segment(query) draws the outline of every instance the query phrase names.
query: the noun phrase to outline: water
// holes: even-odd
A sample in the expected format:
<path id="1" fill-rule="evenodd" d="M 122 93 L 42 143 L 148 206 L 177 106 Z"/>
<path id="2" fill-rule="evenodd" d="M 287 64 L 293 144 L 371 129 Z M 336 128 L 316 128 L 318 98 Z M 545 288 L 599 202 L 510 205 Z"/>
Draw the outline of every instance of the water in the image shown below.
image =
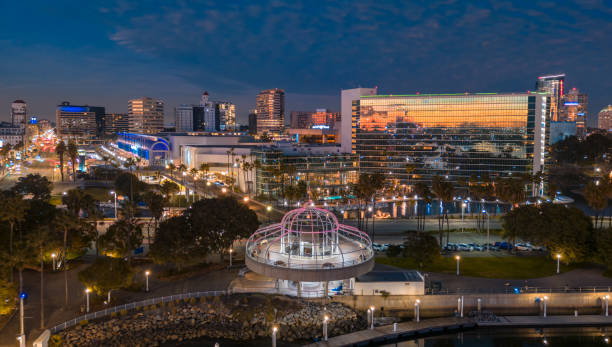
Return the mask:
<path id="1" fill-rule="evenodd" d="M 238 341 L 219 339 L 215 339 L 204 338 L 173 344 L 168 343 L 163 345 L 165 347 L 201 347 L 214 347 L 215 343 L 219 343 L 219 347 L 252 347 L 271 346 L 271 338 L 258 339 L 249 341 Z M 277 340 L 277 347 L 296 347 L 304 344 L 289 343 Z"/>
<path id="2" fill-rule="evenodd" d="M 612 346 L 612 327 L 595 328 L 591 327 L 582 327 L 580 328 L 493 328 L 489 329 L 483 328 L 450 334 L 434 336 L 384 345 L 384 347 L 449 347 L 453 346 L 478 347 L 541 347 L 545 346 L 560 347 L 579 347 Z M 610 342 L 605 342 L 607 337 Z"/>

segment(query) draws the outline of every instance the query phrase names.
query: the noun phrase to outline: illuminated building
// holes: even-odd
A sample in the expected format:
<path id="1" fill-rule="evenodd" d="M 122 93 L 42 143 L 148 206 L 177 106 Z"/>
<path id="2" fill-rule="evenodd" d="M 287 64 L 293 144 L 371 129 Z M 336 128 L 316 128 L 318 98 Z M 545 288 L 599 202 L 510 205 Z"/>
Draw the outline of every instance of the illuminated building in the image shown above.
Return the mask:
<path id="1" fill-rule="evenodd" d="M 25 127 L 27 115 L 27 104 L 22 100 L 15 100 L 11 105 L 11 119 L 12 125 L 17 126 L 21 128 Z"/>
<path id="2" fill-rule="evenodd" d="M 6 144 L 11 144 L 9 145 L 14 146 L 23 141 L 24 129 L 23 129 L 8 122 L 0 122 L 0 148 Z"/>
<path id="3" fill-rule="evenodd" d="M 179 106 L 175 107 L 175 129 L 177 132 L 188 131 L 194 131 L 194 107 L 191 105 L 186 105 L 184 104 Z"/>
<path id="4" fill-rule="evenodd" d="M 209 132 L 222 131 L 233 131 L 236 127 L 236 108 L 234 104 L 224 101 L 210 101 L 208 92 L 204 92 L 201 97 L 200 106 L 183 104 L 175 108 L 175 131 L 180 132 L 203 131 Z"/>
<path id="5" fill-rule="evenodd" d="M 561 117 L 562 107 L 562 103 L 565 92 L 564 91 L 564 84 L 565 74 L 556 74 L 558 75 L 539 76 L 536 85 L 536 90 L 540 92 L 547 92 L 550 96 L 550 106 L 551 110 L 550 113 L 552 121 L 559 121 L 563 120 Z"/>
<path id="6" fill-rule="evenodd" d="M 129 100 L 128 103 L 129 127 L 129 131 L 133 133 L 154 134 L 163 130 L 164 114 L 164 105 L 163 101 L 153 99 L 149 97 L 141 97 L 141 98 Z"/>
<path id="7" fill-rule="evenodd" d="M 104 115 L 104 132 L 107 136 L 115 134 L 122 132 L 127 132 L 129 128 L 129 121 L 128 114 L 122 113 L 113 113 Z"/>
<path id="8" fill-rule="evenodd" d="M 353 102 L 353 153 L 359 156 L 361 172 L 379 172 L 385 174 L 390 183 L 410 186 L 420 181 L 429 185 L 436 175 L 443 176 L 460 187 L 474 175 L 482 177 L 510 177 L 528 173 L 534 173 L 545 169 L 546 147 L 549 128 L 550 98 L 547 94 L 537 93 L 513 94 L 479 93 L 473 94 L 391 95 L 379 95 L 363 96 Z"/>
<path id="9" fill-rule="evenodd" d="M 302 111 L 292 111 L 290 116 L 291 118 L 291 127 L 285 132 L 298 143 L 324 144 L 329 143 L 340 143 L 340 131 L 341 125 L 339 112 L 331 112 L 325 109 L 318 109 L 314 112 Z"/>
<path id="10" fill-rule="evenodd" d="M 598 128 L 607 130 L 608 131 L 612 130 L 612 105 L 608 105 L 608 106 L 601 110 L 598 115 Z"/>
<path id="11" fill-rule="evenodd" d="M 73 140 L 77 142 L 89 142 L 94 139 L 103 129 L 104 123 L 105 107 L 83 106 L 72 105 L 68 102 L 64 102 L 56 107 L 56 129 L 58 137 L 66 141 Z"/>
<path id="12" fill-rule="evenodd" d="M 233 103 L 225 101 L 216 101 L 215 104 L 215 119 L 218 120 L 218 128 L 215 129 L 215 131 L 232 131 L 236 130 L 236 107 Z"/>
<path id="13" fill-rule="evenodd" d="M 362 96 L 371 95 L 377 95 L 377 88 L 354 88 L 354 89 L 341 90 L 341 122 L 340 131 L 341 153 L 351 153 L 352 149 L 352 129 L 354 125 L 352 116 L 353 112 L 353 102 Z"/>
<path id="14" fill-rule="evenodd" d="M 257 131 L 257 134 L 262 134 L 266 133 L 271 134 L 278 134 L 282 133 L 284 129 L 285 109 L 285 92 L 281 89 L 276 88 L 261 91 L 256 98 Z"/>
<path id="15" fill-rule="evenodd" d="M 123 133 L 119 133 L 116 144 L 119 149 L 141 159 L 144 166 L 157 167 L 163 167 L 168 163 L 170 152 L 170 146 L 167 140 L 162 137 L 144 134 Z"/>
<path id="16" fill-rule="evenodd" d="M 572 87 L 565 95 L 563 99 L 562 116 L 561 117 L 563 121 L 574 122 L 576 123 L 576 135 L 582 137 L 586 135 L 586 123 L 588 112 L 588 95 L 584 93 L 580 93 L 578 89 Z"/>

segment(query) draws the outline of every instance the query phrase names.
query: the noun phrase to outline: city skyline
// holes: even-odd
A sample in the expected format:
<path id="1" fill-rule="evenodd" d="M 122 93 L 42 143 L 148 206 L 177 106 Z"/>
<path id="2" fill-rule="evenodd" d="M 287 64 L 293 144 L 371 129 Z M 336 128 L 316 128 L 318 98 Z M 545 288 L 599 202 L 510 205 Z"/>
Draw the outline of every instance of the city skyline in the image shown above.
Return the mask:
<path id="1" fill-rule="evenodd" d="M 567 88 L 577 87 L 590 97 L 590 126 L 595 125 L 596 113 L 612 101 L 612 81 L 602 77 L 612 73 L 608 61 L 612 48 L 605 44 L 612 31 L 612 25 L 607 19 L 612 12 L 602 1 L 552 3 L 512 4 L 491 1 L 472 5 L 455 1 L 433 2 L 423 5 L 394 2 L 377 3 L 358 1 L 310 7 L 308 2 L 268 2 L 260 4 L 137 4 L 112 0 L 103 7 L 68 2 L 60 6 L 37 1 L 26 4 L 2 3 L 2 13 L 27 13 L 36 26 L 19 25 L 19 16 L 9 16 L 1 23 L 0 40 L 7 53 L 0 71 L 5 79 L 0 85 L 0 120 L 9 121 L 11 101 L 22 99 L 28 103 L 29 114 L 52 119 L 55 106 L 64 100 L 76 104 L 103 105 L 111 112 L 127 112 L 127 100 L 144 96 L 165 100 L 166 108 L 165 121 L 170 124 L 174 107 L 186 103 L 195 103 L 204 89 L 236 104 L 240 122 L 244 124 L 249 110 L 255 107 L 254 96 L 261 90 L 275 88 L 286 90 L 287 111 L 321 108 L 338 110 L 340 89 L 379 86 L 381 93 L 430 92 L 520 92 L 533 89 L 533 79 L 542 74 L 566 73 Z"/>

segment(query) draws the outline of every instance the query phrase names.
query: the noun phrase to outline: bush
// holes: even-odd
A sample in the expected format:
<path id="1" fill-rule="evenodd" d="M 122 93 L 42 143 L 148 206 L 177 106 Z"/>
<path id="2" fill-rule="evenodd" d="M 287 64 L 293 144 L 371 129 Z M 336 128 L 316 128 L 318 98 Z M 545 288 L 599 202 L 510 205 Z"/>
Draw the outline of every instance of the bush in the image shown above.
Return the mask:
<path id="1" fill-rule="evenodd" d="M 196 298 L 191 298 L 189 301 L 190 304 L 193 305 L 196 303 Z"/>
<path id="2" fill-rule="evenodd" d="M 58 347 L 62 346 L 62 339 L 60 335 L 54 334 L 50 337 L 48 344 L 49 347 Z"/>
<path id="3" fill-rule="evenodd" d="M 398 245 L 390 245 L 387 250 L 386 253 L 388 257 L 397 257 L 402 252 L 402 248 Z"/>
<path id="4" fill-rule="evenodd" d="M 117 312 L 112 312 L 110 316 L 112 318 L 116 318 L 117 316 Z"/>
<path id="5" fill-rule="evenodd" d="M 201 298 L 200 296 L 200 303 L 204 304 L 207 303 L 207 299 L 206 296 L 202 296 Z"/>
<path id="6" fill-rule="evenodd" d="M 156 310 L 157 308 L 158 307 L 154 304 L 150 306 L 149 309 L 152 310 Z"/>
<path id="7" fill-rule="evenodd" d="M 126 316 L 127 314 L 127 309 L 123 309 L 120 311 L 120 315 L 122 316 Z"/>
<path id="8" fill-rule="evenodd" d="M 87 319 L 83 320 L 82 319 L 79 323 L 79 324 L 81 327 L 85 326 L 89 323 Z"/>

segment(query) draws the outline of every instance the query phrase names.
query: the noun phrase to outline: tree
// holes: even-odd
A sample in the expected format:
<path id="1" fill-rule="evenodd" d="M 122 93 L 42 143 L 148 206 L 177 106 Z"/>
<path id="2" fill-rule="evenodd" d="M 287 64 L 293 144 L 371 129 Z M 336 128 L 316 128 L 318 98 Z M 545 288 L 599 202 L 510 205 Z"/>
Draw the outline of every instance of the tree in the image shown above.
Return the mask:
<path id="1" fill-rule="evenodd" d="M 54 225 L 56 229 L 61 231 L 63 235 L 62 236 L 63 243 L 62 252 L 59 259 L 60 259 L 63 268 L 65 287 L 65 305 L 68 306 L 69 302 L 68 281 L 67 277 L 68 265 L 67 267 L 68 259 L 68 237 L 70 229 L 78 228 L 79 223 L 78 218 L 72 213 L 68 209 L 68 211 L 59 210 L 55 217 L 54 221 Z M 77 211 L 77 217 L 78 215 L 78 209 Z"/>
<path id="2" fill-rule="evenodd" d="M 190 227 L 197 235 L 201 236 L 209 246 L 211 251 L 221 253 L 228 249 L 236 239 L 247 238 L 256 230 L 259 225 L 257 215 L 244 204 L 239 202 L 232 197 L 219 197 L 221 198 L 206 199 L 200 200 L 192 204 L 191 208 L 185 210 L 184 214 Z"/>
<path id="3" fill-rule="evenodd" d="M 51 233 L 50 229 L 50 225 L 41 226 L 36 229 L 34 233 L 28 235 L 28 242 L 32 245 L 37 249 L 38 249 L 40 262 L 40 298 L 41 302 L 40 307 L 40 330 L 44 329 L 44 255 L 46 250 L 55 246 L 54 244 L 56 240 Z"/>
<path id="4" fill-rule="evenodd" d="M 105 234 L 100 237 L 99 241 L 101 250 L 107 255 L 116 258 L 127 258 L 129 264 L 131 265 L 131 260 L 133 251 L 141 246 L 143 238 L 141 226 L 133 219 L 127 218 L 122 218 L 110 226 Z"/>
<path id="5" fill-rule="evenodd" d="M 417 228 L 419 231 L 423 231 L 425 227 L 425 205 L 430 203 L 432 199 L 432 194 L 428 186 L 422 182 L 416 182 L 414 190 L 418 198 L 422 198 L 423 202 L 417 210 Z M 415 200 L 415 204 L 418 204 L 418 200 Z"/>
<path id="6" fill-rule="evenodd" d="M 596 252 L 596 259 L 607 267 L 608 271 L 612 271 L 612 228 L 606 228 L 596 233 L 596 243 L 597 247 Z"/>
<path id="7" fill-rule="evenodd" d="M 155 227 L 154 230 L 157 230 L 158 224 L 163 215 L 164 207 L 166 201 L 164 197 L 158 193 L 151 191 L 147 191 L 143 196 L 143 201 L 147 206 L 155 223 Z M 151 245 L 151 241 L 149 229 L 150 229 L 150 224 L 147 228 L 147 240 L 150 246 Z"/>
<path id="8" fill-rule="evenodd" d="M 439 226 L 439 238 L 440 246 L 442 246 L 443 240 L 443 233 L 442 231 L 445 217 L 447 224 L 447 230 L 449 230 L 448 221 L 448 210 L 446 204 L 452 202 L 454 197 L 454 188 L 452 184 L 440 176 L 438 174 L 433 180 L 432 186 L 432 190 L 434 194 L 441 203 L 444 210 L 444 214 L 440 213 L 439 214 L 438 222 Z M 447 244 L 449 240 L 447 235 Z"/>
<path id="9" fill-rule="evenodd" d="M 7 281 L 0 279 L 0 315 L 7 315 L 11 312 L 14 307 L 14 300 L 17 295 L 15 288 L 13 284 Z"/>
<path id="10" fill-rule="evenodd" d="M 64 180 L 64 154 L 66 153 L 67 149 L 65 144 L 63 141 L 59 141 L 55 148 L 55 151 L 59 158 L 60 171 L 62 183 Z"/>
<path id="11" fill-rule="evenodd" d="M 14 246 L 15 251 L 13 254 L 3 253 L 2 256 L 2 260 L 11 270 L 16 269 L 18 270 L 19 288 L 18 286 L 19 293 L 23 292 L 23 272 L 24 268 L 28 265 L 35 264 L 37 260 L 36 251 L 32 246 L 32 245 L 24 240 L 25 241 L 17 241 Z"/>
<path id="12" fill-rule="evenodd" d="M 173 175 L 173 171 L 176 170 L 176 166 L 172 163 L 171 163 L 167 165 L 167 168 L 170 172 L 170 176 L 173 177 L 174 177 Z"/>
<path id="13" fill-rule="evenodd" d="M 72 141 L 71 140 L 68 144 L 67 149 L 67 153 L 71 161 L 72 166 L 73 182 L 77 181 L 76 180 L 76 161 L 78 154 L 78 149 L 76 144 Z"/>
<path id="14" fill-rule="evenodd" d="M 91 289 L 98 295 L 104 295 L 112 290 L 129 287 L 132 283 L 134 271 L 128 263 L 122 259 L 105 257 L 96 259 L 96 260 L 93 264 L 84 270 L 78 273 L 78 278 L 86 287 Z"/>
<path id="15" fill-rule="evenodd" d="M 160 192 L 167 198 L 169 198 L 180 191 L 180 187 L 175 183 L 171 181 L 167 180 L 161 185 L 160 190 Z"/>
<path id="16" fill-rule="evenodd" d="M 160 223 L 158 228 L 149 254 L 156 263 L 162 264 L 166 264 L 170 263 L 174 264 L 179 272 L 186 266 L 201 263 L 211 250 L 206 240 L 196 233 L 198 229 L 193 227 L 187 222 L 187 218 L 182 215 L 170 218 Z"/>
<path id="17" fill-rule="evenodd" d="M 3 196 L 0 200 L 0 220 L 4 221 L 9 223 L 10 232 L 9 237 L 9 253 L 12 254 L 13 244 L 14 230 L 15 224 L 19 223 L 24 221 L 25 215 L 28 205 L 21 195 L 17 195 L 11 194 L 7 191 L 8 192 L 3 192 Z"/>
<path id="18" fill-rule="evenodd" d="M 607 179 L 602 179 L 599 184 L 596 182 L 591 181 L 586 184 L 583 191 L 583 194 L 588 204 L 595 212 L 595 226 L 597 229 L 599 214 L 606 208 L 608 201 L 608 193 L 610 185 L 607 183 Z"/>
<path id="19" fill-rule="evenodd" d="M 512 244 L 515 244 L 517 238 L 535 238 L 535 235 L 539 233 L 538 229 L 542 228 L 542 220 L 540 216 L 540 209 L 533 205 L 526 205 L 518 208 L 515 208 L 506 213 L 502 218 L 502 224 L 503 228 L 501 236 Z"/>
<path id="20" fill-rule="evenodd" d="M 141 193 L 145 191 L 147 187 L 146 183 L 140 181 L 134 174 L 128 172 L 124 172 L 119 174 L 114 183 L 116 191 L 122 195 L 129 197 L 131 202 Z"/>
<path id="21" fill-rule="evenodd" d="M 29 174 L 25 177 L 20 177 L 17 183 L 13 186 L 12 190 L 17 193 L 23 195 L 32 195 L 32 199 L 35 200 L 48 201 L 51 196 L 51 191 L 52 183 L 45 177 L 38 174 Z"/>
<path id="22" fill-rule="evenodd" d="M 435 237 L 425 233 L 410 231 L 406 233 L 406 237 L 404 243 L 404 256 L 414 259 L 419 265 L 419 269 L 422 269 L 425 263 L 430 263 L 440 256 L 440 247 Z"/>

